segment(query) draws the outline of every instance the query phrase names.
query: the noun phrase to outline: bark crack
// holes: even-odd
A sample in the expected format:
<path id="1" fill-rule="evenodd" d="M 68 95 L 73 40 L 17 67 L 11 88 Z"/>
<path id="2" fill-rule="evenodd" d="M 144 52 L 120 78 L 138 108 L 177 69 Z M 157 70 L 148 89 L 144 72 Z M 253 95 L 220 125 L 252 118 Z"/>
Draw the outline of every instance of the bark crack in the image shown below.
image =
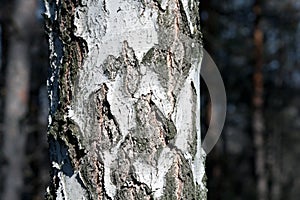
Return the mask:
<path id="1" fill-rule="evenodd" d="M 108 90 L 107 84 L 103 83 L 98 91 L 97 90 L 95 95 L 96 111 L 96 116 L 97 122 L 99 125 L 100 130 L 99 134 L 100 140 L 103 143 L 109 142 L 111 147 L 112 146 L 116 145 L 121 138 L 121 133 L 118 122 L 114 115 L 112 114 L 109 102 L 107 98 Z M 103 138 L 106 134 L 107 138 Z"/>

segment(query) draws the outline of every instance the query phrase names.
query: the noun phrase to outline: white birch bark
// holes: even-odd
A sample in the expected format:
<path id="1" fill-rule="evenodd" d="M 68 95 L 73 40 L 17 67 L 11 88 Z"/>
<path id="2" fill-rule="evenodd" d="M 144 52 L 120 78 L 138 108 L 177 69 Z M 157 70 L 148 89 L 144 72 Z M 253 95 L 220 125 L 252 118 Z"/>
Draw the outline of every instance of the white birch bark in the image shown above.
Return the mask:
<path id="1" fill-rule="evenodd" d="M 204 177 L 204 166 L 205 154 L 201 147 L 200 126 L 200 66 L 202 51 L 200 43 L 198 8 L 199 2 L 184 0 L 143 1 L 135 0 L 109 0 L 55 1 L 48 0 L 45 4 L 47 10 L 45 16 L 49 35 L 51 70 L 52 75 L 48 79 L 50 103 L 49 128 L 48 133 L 52 166 L 52 184 L 47 190 L 49 199 L 206 199 L 206 191 Z"/>

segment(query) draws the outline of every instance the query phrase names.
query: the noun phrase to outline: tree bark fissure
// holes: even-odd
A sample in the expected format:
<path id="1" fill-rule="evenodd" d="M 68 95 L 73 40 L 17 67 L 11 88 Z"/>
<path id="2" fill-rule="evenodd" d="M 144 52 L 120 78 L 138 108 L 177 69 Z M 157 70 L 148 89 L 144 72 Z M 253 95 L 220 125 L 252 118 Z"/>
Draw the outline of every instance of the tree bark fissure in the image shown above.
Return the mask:
<path id="1" fill-rule="evenodd" d="M 199 84 L 201 54 L 200 32 L 198 25 L 198 2 L 173 0 L 161 1 L 105 1 L 101 0 L 87 1 L 66 0 L 62 1 L 49 1 L 45 3 L 47 11 L 45 15 L 50 47 L 51 74 L 48 80 L 50 103 L 49 125 L 48 129 L 52 167 L 52 183 L 48 191 L 48 199 L 206 199 L 205 184 L 203 180 L 205 155 L 201 147 L 200 135 Z"/>

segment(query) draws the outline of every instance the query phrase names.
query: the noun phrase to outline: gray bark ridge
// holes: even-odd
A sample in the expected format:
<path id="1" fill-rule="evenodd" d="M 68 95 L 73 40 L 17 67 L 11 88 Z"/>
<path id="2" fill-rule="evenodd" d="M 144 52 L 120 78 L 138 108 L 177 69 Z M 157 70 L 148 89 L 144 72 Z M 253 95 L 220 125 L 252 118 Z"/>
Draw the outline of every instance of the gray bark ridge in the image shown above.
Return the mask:
<path id="1" fill-rule="evenodd" d="M 52 68 L 52 72 L 48 82 L 50 94 L 49 137 L 52 162 L 53 166 L 52 175 L 53 182 L 48 191 L 48 197 L 55 199 L 206 199 L 205 181 L 203 181 L 205 153 L 201 147 L 200 124 L 200 64 L 202 57 L 198 16 L 198 3 L 193 1 L 136 1 L 132 0 L 122 1 L 115 0 L 109 1 L 93 0 L 95 1 L 63 1 L 58 3 L 46 2 L 46 19 L 49 31 Z"/>

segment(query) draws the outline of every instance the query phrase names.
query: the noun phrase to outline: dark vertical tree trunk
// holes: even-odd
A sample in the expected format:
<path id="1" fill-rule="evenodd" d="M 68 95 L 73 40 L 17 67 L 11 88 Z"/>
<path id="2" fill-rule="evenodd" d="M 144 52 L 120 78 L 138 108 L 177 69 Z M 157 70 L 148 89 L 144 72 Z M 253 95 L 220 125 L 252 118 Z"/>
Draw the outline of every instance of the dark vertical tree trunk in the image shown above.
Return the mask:
<path id="1" fill-rule="evenodd" d="M 48 189 L 48 199 L 206 199 L 206 193 L 204 177 L 204 167 L 205 153 L 201 147 L 200 126 L 200 65 L 202 52 L 200 37 L 198 9 L 199 2 L 182 0 L 151 1 L 115 0 L 107 1 L 103 0 L 75 1 L 67 0 L 55 1 L 47 0 L 46 5 L 46 22 L 48 30 L 50 48 L 51 74 L 48 81 L 50 101 L 49 130 L 48 134 L 52 167 L 52 184 Z"/>
<path id="2" fill-rule="evenodd" d="M 264 133 L 265 125 L 263 113 L 264 98 L 263 96 L 264 92 L 263 69 L 263 36 L 263 32 L 260 26 L 261 12 L 261 6 L 260 0 L 257 0 L 253 8 L 256 17 L 254 31 L 254 48 L 255 54 L 254 52 L 255 59 L 253 81 L 254 90 L 253 99 L 253 105 L 254 109 L 253 114 L 253 120 L 252 125 L 254 137 L 255 157 L 255 167 L 257 178 L 257 190 L 258 200 L 264 200 L 268 199 L 267 186 L 267 180 L 268 180 L 265 168 L 266 168 L 265 143 Z"/>
<path id="3" fill-rule="evenodd" d="M 8 46 L 8 54 L 6 76 L 6 91 L 5 102 L 4 123 L 3 150 L 6 162 L 4 168 L 5 179 L 2 199 L 20 199 L 23 187 L 23 177 L 24 161 L 26 134 L 23 124 L 26 116 L 29 91 L 29 81 L 30 59 L 29 53 L 30 45 L 29 43 L 30 39 L 30 26 L 35 20 L 35 14 L 33 11 L 36 4 L 36 0 L 16 0 L 12 11 L 11 12 L 11 17 L 10 32 Z"/>

